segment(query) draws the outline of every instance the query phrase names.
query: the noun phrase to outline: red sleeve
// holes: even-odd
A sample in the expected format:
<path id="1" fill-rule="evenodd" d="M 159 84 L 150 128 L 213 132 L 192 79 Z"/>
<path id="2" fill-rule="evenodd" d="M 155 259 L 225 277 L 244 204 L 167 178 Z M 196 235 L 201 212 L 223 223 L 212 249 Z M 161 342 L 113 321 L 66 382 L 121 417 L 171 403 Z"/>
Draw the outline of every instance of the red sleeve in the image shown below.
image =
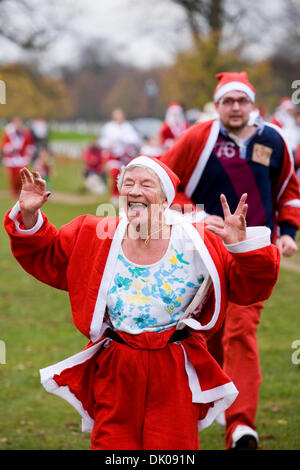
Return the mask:
<path id="1" fill-rule="evenodd" d="M 4 131 L 2 138 L 1 147 L 1 149 L 4 154 L 9 153 L 11 153 L 5 149 L 6 144 L 10 143 L 10 141 L 6 132 Z"/>
<path id="2" fill-rule="evenodd" d="M 216 323 L 211 329 L 204 332 L 205 338 L 209 337 L 220 328 L 223 322 L 226 309 L 226 302 L 230 301 L 239 305 L 248 305 L 254 303 L 263 301 L 269 298 L 278 279 L 280 264 L 280 254 L 276 245 L 270 244 L 261 248 L 243 252 L 235 253 L 229 252 L 220 238 L 216 236 L 212 236 L 211 232 L 206 231 L 204 235 L 205 236 L 207 247 L 211 246 L 214 254 L 219 260 L 216 266 L 219 272 L 219 277 L 221 281 L 221 288 L 227 293 L 223 297 L 223 305 Z M 200 320 L 202 325 L 208 323 L 211 319 L 211 314 L 215 307 L 215 297 L 212 289 L 205 302 L 200 308 L 200 316 L 197 311 L 195 318 Z"/>
<path id="3" fill-rule="evenodd" d="M 229 272 L 228 270 L 229 281 L 228 300 L 240 305 L 248 305 L 256 302 L 263 301 L 269 298 L 278 279 L 280 264 L 280 256 L 278 248 L 273 243 L 263 248 L 243 253 L 228 253 Z"/>
<path id="4" fill-rule="evenodd" d="M 9 218 L 9 212 L 5 215 L 4 225 L 10 239 L 12 253 L 24 270 L 39 280 L 53 287 L 64 290 L 68 290 L 67 279 L 67 273 L 68 263 L 79 232 L 86 215 L 77 218 L 65 225 L 58 231 L 55 226 L 50 223 L 44 215 L 43 225 L 35 234 L 29 235 L 19 234 L 16 229 L 14 221 Z"/>
<path id="5" fill-rule="evenodd" d="M 168 125 L 164 122 L 163 123 L 161 127 L 159 133 L 162 144 L 164 143 L 166 139 L 174 139 L 174 136 L 171 131 Z"/>

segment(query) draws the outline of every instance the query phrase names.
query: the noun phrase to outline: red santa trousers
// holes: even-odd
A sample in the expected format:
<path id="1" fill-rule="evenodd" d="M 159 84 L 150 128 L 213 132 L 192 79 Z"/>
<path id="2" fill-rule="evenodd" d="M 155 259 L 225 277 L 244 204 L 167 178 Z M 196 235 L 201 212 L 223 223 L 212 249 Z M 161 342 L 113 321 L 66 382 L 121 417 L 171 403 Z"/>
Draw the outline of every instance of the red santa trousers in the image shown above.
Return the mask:
<path id="1" fill-rule="evenodd" d="M 123 344 L 113 341 L 100 353 L 97 359 L 97 368 L 94 381 L 94 397 L 95 401 L 94 414 L 95 422 L 91 436 L 91 450 L 117 450 L 164 449 L 173 450 L 180 449 L 199 450 L 198 422 L 202 407 L 208 406 L 192 403 L 192 394 L 189 388 L 182 349 L 178 343 L 168 343 L 172 331 L 168 330 L 159 334 L 146 332 L 138 335 L 130 335 L 119 332 L 122 338 L 128 344 Z"/>
<path id="2" fill-rule="evenodd" d="M 264 302 L 260 302 L 246 306 L 242 306 L 229 302 L 226 312 L 224 327 L 215 334 L 208 342 L 208 349 L 213 356 L 223 368 L 224 372 L 231 377 L 236 386 L 239 391 L 239 395 L 234 402 L 225 412 L 226 420 L 226 447 L 231 449 L 232 441 L 232 434 L 238 425 L 246 425 L 255 430 L 255 421 L 259 398 L 259 389 L 262 379 L 259 361 L 259 354 L 256 335 L 257 329 L 260 319 L 260 314 Z"/>

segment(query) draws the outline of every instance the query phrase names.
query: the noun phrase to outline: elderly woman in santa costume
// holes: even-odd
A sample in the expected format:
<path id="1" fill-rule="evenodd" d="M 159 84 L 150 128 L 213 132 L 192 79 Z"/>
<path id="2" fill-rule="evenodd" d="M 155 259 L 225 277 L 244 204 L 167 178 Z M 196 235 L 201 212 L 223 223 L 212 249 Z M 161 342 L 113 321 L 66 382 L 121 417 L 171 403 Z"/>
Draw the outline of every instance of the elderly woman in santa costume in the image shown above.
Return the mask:
<path id="1" fill-rule="evenodd" d="M 225 222 L 222 229 L 206 226 L 169 208 L 175 196 L 179 179 L 166 165 L 151 157 L 139 156 L 129 163 L 121 173 L 119 183 L 122 208 L 120 217 L 80 216 L 57 231 L 40 210 L 48 197 L 46 185 L 37 172 L 31 174 L 27 168 L 21 171 L 23 186 L 19 201 L 6 215 L 5 226 L 10 237 L 13 254 L 26 271 L 51 286 L 68 291 L 75 325 L 89 340 L 87 347 L 70 358 L 41 370 L 41 381 L 46 390 L 63 398 L 75 407 L 82 417 L 82 430 L 91 432 L 91 449 L 199 449 L 198 431 L 210 425 L 218 414 L 229 407 L 238 394 L 236 387 L 207 351 L 204 337 L 219 328 L 223 321 L 227 300 L 245 304 L 266 299 L 270 294 L 277 279 L 279 266 L 279 251 L 270 241 L 270 230 L 265 227 L 246 228 L 247 195 L 243 195 L 234 213 L 230 212 L 225 196 L 221 196 Z"/>

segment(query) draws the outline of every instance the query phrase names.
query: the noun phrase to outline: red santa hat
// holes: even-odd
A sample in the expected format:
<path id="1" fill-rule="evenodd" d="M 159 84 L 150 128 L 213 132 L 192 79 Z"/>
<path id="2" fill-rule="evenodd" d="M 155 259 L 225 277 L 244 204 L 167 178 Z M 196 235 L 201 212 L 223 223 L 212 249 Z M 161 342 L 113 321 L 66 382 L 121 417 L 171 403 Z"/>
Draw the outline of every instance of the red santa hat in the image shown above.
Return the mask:
<path id="1" fill-rule="evenodd" d="M 166 121 L 170 120 L 171 122 L 174 116 L 178 117 L 179 115 L 182 119 L 186 119 L 185 118 L 184 110 L 181 104 L 177 102 L 173 102 L 169 104 L 166 110 L 165 119 Z"/>
<path id="2" fill-rule="evenodd" d="M 237 73 L 223 72 L 216 75 L 216 77 L 219 81 L 214 93 L 214 101 L 217 102 L 220 100 L 223 95 L 231 91 L 241 91 L 247 94 L 251 101 L 254 102 L 255 100 L 255 93 L 256 93 L 255 89 L 248 80 L 247 73 L 243 71 L 244 72 Z"/>
<path id="3" fill-rule="evenodd" d="M 151 157 L 142 155 L 133 159 L 124 169 L 127 169 L 133 166 L 141 166 L 149 169 L 153 171 L 158 177 L 168 202 L 169 207 L 173 201 L 175 197 L 177 188 L 180 182 L 178 176 L 165 164 L 155 157 Z"/>
<path id="4" fill-rule="evenodd" d="M 180 103 L 176 102 L 172 102 L 167 106 L 167 110 L 173 108 L 183 109 L 182 105 Z"/>

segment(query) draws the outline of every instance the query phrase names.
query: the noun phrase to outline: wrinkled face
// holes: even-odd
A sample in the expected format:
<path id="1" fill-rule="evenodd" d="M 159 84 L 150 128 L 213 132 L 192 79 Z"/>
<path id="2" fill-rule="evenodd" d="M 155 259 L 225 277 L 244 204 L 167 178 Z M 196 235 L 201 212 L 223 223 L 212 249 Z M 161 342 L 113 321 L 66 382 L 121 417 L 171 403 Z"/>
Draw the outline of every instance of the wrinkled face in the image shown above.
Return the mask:
<path id="1" fill-rule="evenodd" d="M 156 175 L 144 168 L 140 167 L 128 168 L 125 173 L 120 191 L 121 198 L 125 212 L 130 223 L 137 225 L 149 225 L 151 219 L 156 221 L 162 214 L 166 206 L 166 199 L 163 193 L 159 179 Z"/>
<path id="2" fill-rule="evenodd" d="M 218 103 L 216 103 L 216 108 L 220 116 L 221 121 L 225 128 L 231 131 L 238 130 L 243 128 L 247 125 L 249 118 L 250 113 L 254 108 L 253 104 L 246 93 L 239 91 L 231 91 L 222 96 L 222 97 Z"/>

